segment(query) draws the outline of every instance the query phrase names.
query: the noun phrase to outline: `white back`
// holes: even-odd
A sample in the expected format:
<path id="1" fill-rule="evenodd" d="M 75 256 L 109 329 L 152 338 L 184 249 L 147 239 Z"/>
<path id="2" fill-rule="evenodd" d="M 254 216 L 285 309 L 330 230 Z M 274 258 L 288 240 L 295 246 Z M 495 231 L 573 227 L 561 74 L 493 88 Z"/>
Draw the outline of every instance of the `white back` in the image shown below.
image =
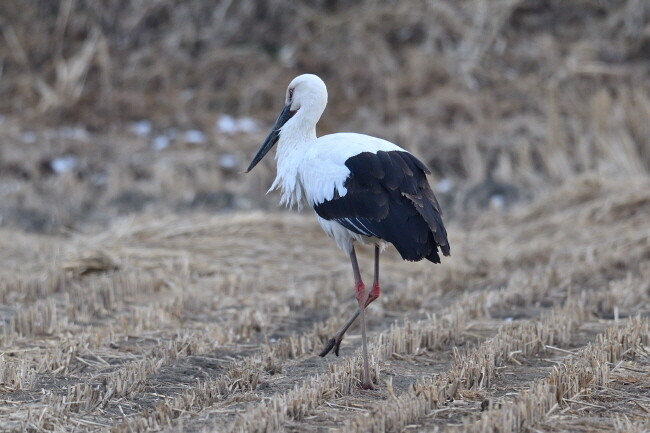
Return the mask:
<path id="1" fill-rule="evenodd" d="M 337 133 L 321 137 L 309 143 L 306 147 L 304 157 L 299 167 L 299 177 L 305 191 L 305 198 L 310 206 L 333 198 L 335 189 L 341 197 L 347 193 L 344 183 L 351 172 L 345 164 L 347 159 L 364 152 L 375 153 L 379 151 L 405 151 L 405 150 L 391 142 L 379 138 L 357 133 Z"/>

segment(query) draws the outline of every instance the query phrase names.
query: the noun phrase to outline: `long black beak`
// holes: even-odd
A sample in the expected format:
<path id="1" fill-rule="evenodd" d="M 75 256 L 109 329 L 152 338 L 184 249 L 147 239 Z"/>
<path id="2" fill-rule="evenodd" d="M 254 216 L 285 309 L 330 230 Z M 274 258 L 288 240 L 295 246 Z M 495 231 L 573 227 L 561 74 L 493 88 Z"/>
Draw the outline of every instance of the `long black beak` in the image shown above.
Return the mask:
<path id="1" fill-rule="evenodd" d="M 253 159 L 246 171 L 246 173 L 250 172 L 254 168 L 279 140 L 281 127 L 296 113 L 291 111 L 291 106 L 287 104 L 283 109 L 272 128 L 270 132 L 258 152 Z"/>

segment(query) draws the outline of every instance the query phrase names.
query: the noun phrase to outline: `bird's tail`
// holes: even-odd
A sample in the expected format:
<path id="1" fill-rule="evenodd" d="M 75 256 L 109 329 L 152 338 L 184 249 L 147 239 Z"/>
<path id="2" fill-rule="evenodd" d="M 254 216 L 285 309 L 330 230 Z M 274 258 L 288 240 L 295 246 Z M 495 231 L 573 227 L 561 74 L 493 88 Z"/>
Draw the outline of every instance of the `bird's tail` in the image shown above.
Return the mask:
<path id="1" fill-rule="evenodd" d="M 404 194 L 413 204 L 418 213 L 425 221 L 430 230 L 431 252 L 426 258 L 434 263 L 440 263 L 440 258 L 438 254 L 438 246 L 444 256 L 450 256 L 450 246 L 448 242 L 446 229 L 442 220 L 442 215 L 434 195 L 427 183 L 421 186 L 423 190 L 424 196 L 415 196 L 408 194 Z"/>

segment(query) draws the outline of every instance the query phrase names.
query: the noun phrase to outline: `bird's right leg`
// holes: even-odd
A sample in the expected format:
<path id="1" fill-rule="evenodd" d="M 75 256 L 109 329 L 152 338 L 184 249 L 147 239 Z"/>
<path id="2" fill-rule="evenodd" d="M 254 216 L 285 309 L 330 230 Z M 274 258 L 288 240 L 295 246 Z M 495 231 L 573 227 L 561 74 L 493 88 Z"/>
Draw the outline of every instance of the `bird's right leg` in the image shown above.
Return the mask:
<path id="1" fill-rule="evenodd" d="M 369 299 L 369 294 L 366 292 L 365 287 L 362 282 L 360 285 L 357 285 L 357 300 L 359 305 L 361 326 L 362 342 L 363 373 L 362 378 L 361 388 L 367 390 L 371 390 L 375 388 L 370 377 L 369 366 L 366 325 L 365 314 L 367 303 Z M 351 257 L 353 266 L 356 270 L 355 274 L 358 274 L 358 265 L 356 261 L 356 256 L 352 248 Z"/>
<path id="2" fill-rule="evenodd" d="M 340 345 L 347 330 L 354 322 L 361 313 L 361 309 L 357 308 L 355 312 L 344 325 L 328 342 L 326 346 L 318 356 L 325 357 L 333 348 L 335 356 L 339 356 Z M 379 247 L 375 245 L 375 272 L 373 285 L 373 289 L 368 293 L 365 307 L 366 307 L 380 296 L 380 289 L 378 281 L 379 248 Z M 353 265 L 353 270 L 355 274 L 355 285 L 358 289 L 359 284 L 363 285 L 358 269 L 358 264 L 355 268 L 356 256 L 355 254 Z"/>

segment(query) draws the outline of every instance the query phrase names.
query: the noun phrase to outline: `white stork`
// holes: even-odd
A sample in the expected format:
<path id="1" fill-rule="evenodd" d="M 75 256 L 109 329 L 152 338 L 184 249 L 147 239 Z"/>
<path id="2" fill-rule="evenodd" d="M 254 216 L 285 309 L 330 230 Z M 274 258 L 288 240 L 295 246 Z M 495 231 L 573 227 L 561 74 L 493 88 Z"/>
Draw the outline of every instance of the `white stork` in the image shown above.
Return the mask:
<path id="1" fill-rule="evenodd" d="M 300 209 L 305 202 L 315 210 L 317 219 L 323 229 L 350 257 L 354 275 L 358 310 L 329 342 L 320 355 L 324 356 L 333 349 L 337 357 L 344 334 L 359 314 L 361 318 L 363 361 L 362 389 L 374 389 L 369 373 L 365 316 L 365 308 L 381 295 L 378 278 L 379 254 L 388 243 L 393 244 L 404 260 L 415 261 L 426 259 L 434 263 L 440 263 L 439 249 L 446 256 L 450 256 L 450 248 L 439 205 L 427 181 L 426 175 L 431 173 L 426 166 L 413 155 L 396 145 L 383 139 L 355 133 L 340 133 L 317 137 L 316 125 L 326 107 L 328 94 L 325 84 L 317 75 L 305 74 L 297 77 L 290 83 L 286 93 L 285 106 L 260 149 L 246 171 L 251 171 L 277 142 L 277 175 L 269 191 L 281 188 L 281 203 L 291 207 L 295 204 Z M 372 289 L 367 293 L 360 274 L 353 242 L 375 245 L 374 280 Z"/>

